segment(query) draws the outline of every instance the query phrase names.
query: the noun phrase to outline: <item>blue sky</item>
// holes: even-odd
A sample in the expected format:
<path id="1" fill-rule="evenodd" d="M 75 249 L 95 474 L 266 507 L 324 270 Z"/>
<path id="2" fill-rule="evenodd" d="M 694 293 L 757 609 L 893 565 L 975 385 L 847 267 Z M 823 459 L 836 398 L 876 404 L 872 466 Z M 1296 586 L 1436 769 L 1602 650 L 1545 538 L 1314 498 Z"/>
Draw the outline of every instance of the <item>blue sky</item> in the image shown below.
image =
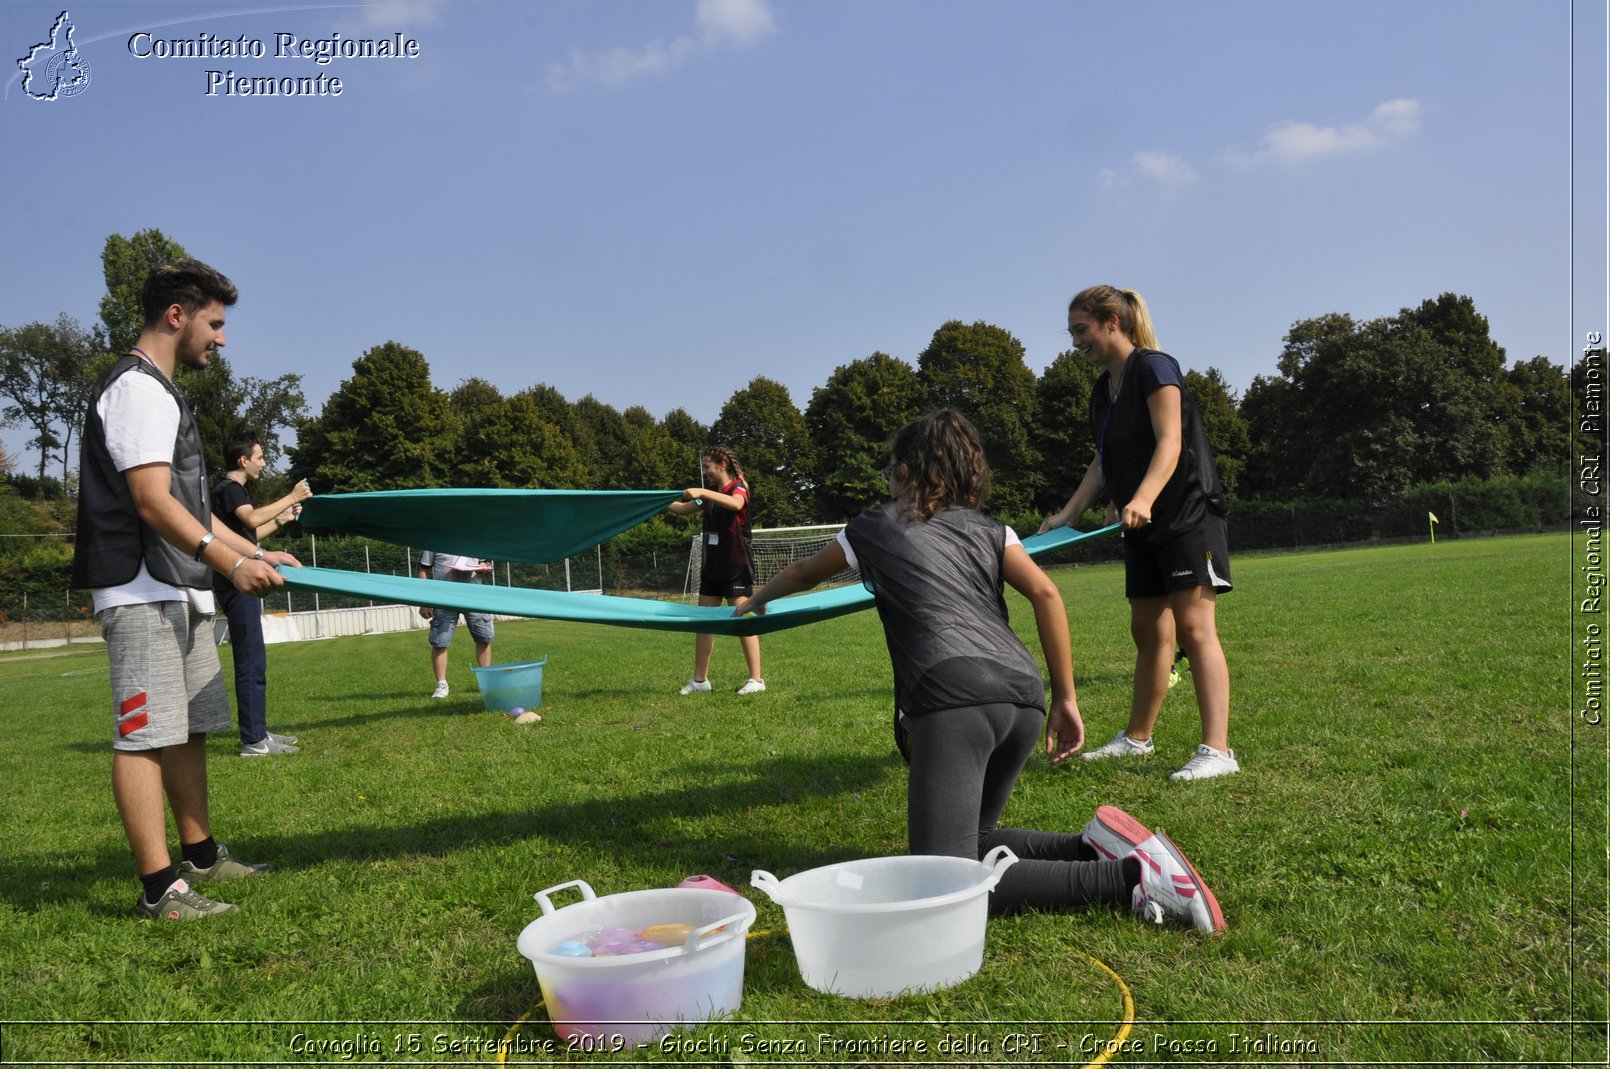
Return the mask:
<path id="1" fill-rule="evenodd" d="M 6 61 L 0 127 L 8 168 L 0 230 L 0 325 L 97 316 L 104 238 L 155 226 L 238 282 L 227 352 L 239 374 L 300 373 L 315 412 L 367 348 L 392 339 L 422 350 L 442 388 L 479 375 L 509 393 L 538 382 L 660 415 L 679 405 L 706 423 L 755 374 L 782 381 L 802 409 L 835 367 L 881 350 L 914 363 L 941 322 L 986 320 L 1016 335 L 1036 373 L 1065 348 L 1064 310 L 1071 293 L 1098 280 L 1139 289 L 1150 301 L 1162 345 L 1192 368 L 1218 367 L 1238 391 L 1272 371 L 1293 322 L 1335 310 L 1373 319 L 1448 290 L 1472 296 L 1511 359 L 1575 360 L 1585 331 L 1605 328 L 1605 4 L 1579 1 L 1377 0 L 1092 3 L 1084 0 L 396 0 L 363 6 L 117 2 L 67 6 L 87 84 L 75 95 L 30 99 L 15 61 L 47 37 L 63 6 L 15 0 L 0 15 Z M 417 40 L 416 59 L 276 57 L 280 33 L 295 39 Z M 262 78 L 340 78 L 340 96 L 209 96 L 208 70 Z M 156 41 L 238 39 L 263 42 L 265 57 L 164 58 Z M 13 455 L 27 432 L 0 431 Z"/>

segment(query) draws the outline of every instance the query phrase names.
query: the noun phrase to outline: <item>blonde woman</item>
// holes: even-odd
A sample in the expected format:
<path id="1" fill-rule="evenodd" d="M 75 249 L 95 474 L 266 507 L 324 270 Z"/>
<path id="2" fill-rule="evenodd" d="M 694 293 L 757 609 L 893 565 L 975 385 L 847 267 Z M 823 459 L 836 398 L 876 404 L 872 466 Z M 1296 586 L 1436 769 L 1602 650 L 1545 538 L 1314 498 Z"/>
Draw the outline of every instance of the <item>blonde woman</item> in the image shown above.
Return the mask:
<path id="1" fill-rule="evenodd" d="M 1090 415 L 1097 453 L 1065 508 L 1043 522 L 1041 531 L 1069 524 L 1101 500 L 1111 501 L 1124 528 L 1126 593 L 1131 605 L 1131 631 L 1137 650 L 1132 701 L 1127 727 L 1107 743 L 1082 755 L 1086 761 L 1153 754 L 1152 733 L 1166 692 L 1177 641 L 1189 660 L 1202 726 L 1202 742 L 1188 762 L 1170 777 L 1176 780 L 1205 779 L 1236 772 L 1240 767 L 1228 743 L 1230 677 L 1216 627 L 1216 596 L 1231 589 L 1224 492 L 1194 403 L 1177 360 L 1159 350 L 1147 306 L 1138 293 L 1098 284 L 1077 294 L 1068 307 L 1068 330 L 1080 354 L 1103 373 L 1093 390 Z"/>

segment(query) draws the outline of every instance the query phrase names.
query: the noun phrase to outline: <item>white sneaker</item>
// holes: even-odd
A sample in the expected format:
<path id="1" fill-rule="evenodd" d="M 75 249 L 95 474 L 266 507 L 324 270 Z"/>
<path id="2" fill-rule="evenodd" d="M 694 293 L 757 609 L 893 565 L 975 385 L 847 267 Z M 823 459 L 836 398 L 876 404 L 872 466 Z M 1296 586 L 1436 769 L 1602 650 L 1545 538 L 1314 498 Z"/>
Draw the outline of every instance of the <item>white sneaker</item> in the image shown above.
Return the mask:
<path id="1" fill-rule="evenodd" d="M 1145 756 L 1154 753 L 1154 742 L 1149 739 L 1144 742 L 1137 741 L 1130 737 L 1126 731 L 1120 731 L 1111 741 L 1099 747 L 1081 754 L 1082 759 L 1088 761 L 1117 757 L 1138 756 Z"/>
<path id="2" fill-rule="evenodd" d="M 741 687 L 735 692 L 739 695 L 748 695 L 766 691 L 766 686 L 763 680 L 751 678 Z"/>
<path id="3" fill-rule="evenodd" d="M 1165 835 L 1153 832 L 1119 807 L 1104 805 L 1099 807 L 1082 832 L 1083 841 L 1105 860 L 1137 859 L 1141 870 L 1141 881 L 1134 889 L 1132 909 L 1143 921 L 1160 924 L 1167 918 L 1178 919 L 1206 932 L 1222 930 L 1226 924 L 1215 897 L 1177 846 Z"/>
<path id="4" fill-rule="evenodd" d="M 1171 781 L 1179 781 L 1207 779 L 1240 771 L 1233 750 L 1220 751 L 1201 743 L 1191 759 L 1181 768 L 1170 776 Z"/>
<path id="5" fill-rule="evenodd" d="M 1181 921 L 1203 932 L 1212 933 L 1223 930 L 1226 926 L 1222 912 L 1213 894 L 1184 855 L 1166 835 L 1159 833 L 1154 836 L 1148 849 L 1137 849 L 1130 856 L 1140 861 L 1141 881 L 1133 891 L 1132 910 L 1144 921 L 1161 925 L 1166 918 Z"/>
<path id="6" fill-rule="evenodd" d="M 1110 805 L 1101 805 L 1082 831 L 1083 841 L 1106 860 L 1119 860 L 1139 850 L 1152 849 L 1156 834 L 1121 808 Z"/>
<path id="7" fill-rule="evenodd" d="M 684 696 L 693 694 L 710 692 L 713 688 L 708 680 L 691 680 L 680 689 L 679 693 Z"/>
<path id="8" fill-rule="evenodd" d="M 437 682 L 431 698 L 436 699 L 443 699 L 448 697 L 450 692 L 448 683 L 445 679 Z"/>

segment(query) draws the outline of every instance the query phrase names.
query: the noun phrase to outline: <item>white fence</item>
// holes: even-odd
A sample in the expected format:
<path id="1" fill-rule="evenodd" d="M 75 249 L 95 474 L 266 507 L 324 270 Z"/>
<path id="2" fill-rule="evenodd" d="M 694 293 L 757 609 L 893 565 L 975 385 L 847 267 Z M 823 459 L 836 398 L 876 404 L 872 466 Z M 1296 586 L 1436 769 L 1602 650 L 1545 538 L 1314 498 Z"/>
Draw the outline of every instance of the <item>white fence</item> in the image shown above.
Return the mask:
<path id="1" fill-rule="evenodd" d="M 367 634 L 378 634 L 429 628 L 429 622 L 421 618 L 416 607 L 408 605 L 382 604 L 368 607 L 285 613 L 265 614 L 263 620 L 264 640 L 266 644 L 316 640 Z M 220 616 L 215 620 L 215 633 L 220 644 L 226 643 L 228 638 L 227 620 Z"/>
<path id="2" fill-rule="evenodd" d="M 317 640 L 367 634 L 377 634 L 428 629 L 429 623 L 421 618 L 416 607 L 393 604 L 380 604 L 375 606 L 286 613 L 268 613 L 263 616 L 264 641 L 268 644 Z M 8 651 L 57 648 L 72 644 L 99 643 L 103 641 L 98 634 L 68 638 L 46 638 L 0 643 L 0 650 Z M 214 634 L 219 645 L 228 644 L 228 620 L 221 614 L 214 619 Z"/>

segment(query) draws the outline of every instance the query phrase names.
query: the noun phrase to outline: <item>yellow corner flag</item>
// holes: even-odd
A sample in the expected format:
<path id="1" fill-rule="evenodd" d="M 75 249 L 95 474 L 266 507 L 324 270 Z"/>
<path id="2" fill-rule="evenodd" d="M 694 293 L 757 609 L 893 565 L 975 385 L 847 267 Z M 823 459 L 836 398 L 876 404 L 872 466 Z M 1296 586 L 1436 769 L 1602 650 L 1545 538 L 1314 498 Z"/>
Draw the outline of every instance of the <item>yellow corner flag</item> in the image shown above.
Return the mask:
<path id="1" fill-rule="evenodd" d="M 1428 511 L 1430 536 L 1432 545 L 1435 543 L 1435 526 L 1440 522 L 1434 513 Z"/>

